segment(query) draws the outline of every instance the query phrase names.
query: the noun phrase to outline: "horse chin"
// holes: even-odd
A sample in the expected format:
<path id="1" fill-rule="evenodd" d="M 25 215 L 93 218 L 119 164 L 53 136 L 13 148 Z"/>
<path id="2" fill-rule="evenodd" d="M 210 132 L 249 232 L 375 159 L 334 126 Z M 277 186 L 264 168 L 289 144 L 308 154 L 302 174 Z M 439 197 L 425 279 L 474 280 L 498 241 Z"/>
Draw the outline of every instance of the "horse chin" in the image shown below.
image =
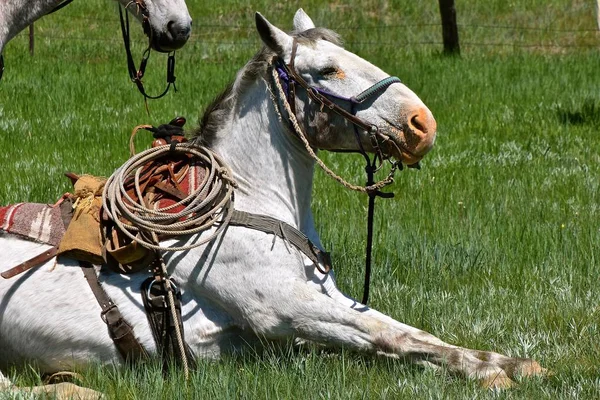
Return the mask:
<path id="1" fill-rule="evenodd" d="M 408 166 L 414 165 L 420 162 L 426 154 L 417 154 L 408 148 L 398 136 L 394 134 L 380 134 L 380 137 L 384 140 L 380 141 L 380 146 L 384 152 L 392 158 L 399 161 Z"/>
<path id="2" fill-rule="evenodd" d="M 410 166 L 418 164 L 423 158 L 423 156 L 415 156 L 414 154 L 406 152 L 402 152 L 400 156 L 398 157 L 393 157 L 399 160 L 404 164 L 408 166 Z"/>
<path id="3" fill-rule="evenodd" d="M 405 165 L 409 166 L 418 164 L 422 160 L 424 156 L 418 156 L 408 151 L 404 150 L 397 151 L 399 150 L 394 149 L 394 151 L 390 152 L 393 159 L 395 159 L 401 162 Z"/>
<path id="4" fill-rule="evenodd" d="M 150 44 L 153 50 L 164 53 L 168 53 L 179 49 L 183 47 L 187 42 L 189 36 L 180 38 L 173 39 L 167 34 L 162 34 L 153 32 L 151 36 Z"/>

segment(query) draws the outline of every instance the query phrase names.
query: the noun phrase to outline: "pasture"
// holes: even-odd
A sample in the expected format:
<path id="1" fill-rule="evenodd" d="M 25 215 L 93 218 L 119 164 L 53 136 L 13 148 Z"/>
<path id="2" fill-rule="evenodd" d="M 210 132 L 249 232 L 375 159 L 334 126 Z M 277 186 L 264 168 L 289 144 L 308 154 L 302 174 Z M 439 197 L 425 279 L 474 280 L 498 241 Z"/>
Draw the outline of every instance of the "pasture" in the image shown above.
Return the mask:
<path id="1" fill-rule="evenodd" d="M 441 57 L 441 37 L 437 3 L 364 1 L 357 6 L 311 0 L 301 4 L 273 6 L 270 2 L 187 1 L 194 21 L 193 38 L 177 55 L 176 75 L 179 92 L 149 103 L 150 117 L 135 86 L 128 81 L 115 4 L 102 0 L 78 2 L 36 24 L 35 57 L 28 55 L 26 34 L 21 34 L 6 46 L 4 79 L 0 82 L 0 163 L 4 170 L 0 185 L 0 205 L 22 201 L 53 202 L 71 187 L 63 172 L 69 171 L 108 175 L 127 158 L 129 133 L 136 124 L 160 124 L 182 114 L 192 128 L 201 112 L 260 46 L 252 23 L 256 9 L 281 27 L 290 27 L 295 9 L 302 5 L 318 24 L 337 30 L 345 40 L 346 47 L 402 79 L 429 107 L 438 121 L 437 145 L 422 163 L 422 171 L 408 170 L 396 174 L 395 199 L 376 201 L 374 260 L 370 305 L 403 322 L 428 331 L 453 344 L 536 359 L 555 374 L 546 380 L 529 380 L 499 396 L 509 398 L 597 398 L 600 392 L 600 293 L 598 289 L 600 228 L 600 140 L 600 80 L 598 75 L 600 35 L 596 30 L 593 2 L 537 1 L 508 3 L 500 0 L 461 2 L 458 13 L 462 58 Z M 162 379 L 159 363 L 128 369 L 85 370 L 82 384 L 107 393 L 112 398 L 489 398 L 497 396 L 451 375 L 386 360 L 310 347 L 299 351 L 291 348 L 228 358 L 218 362 L 202 361 L 187 384 L 180 375 Z M 317 180 L 313 209 L 325 248 L 331 250 L 340 290 L 360 298 L 362 291 L 367 198 L 347 191 L 321 173 Z M 323 157 L 337 172 L 359 184 L 364 180 L 360 156 L 328 154 Z M 147 71 L 146 88 L 152 93 L 163 89 L 166 58 L 153 52 Z M 138 58 L 144 45 L 141 29 L 132 25 Z M 16 374 L 18 385 L 37 383 L 34 373 Z"/>

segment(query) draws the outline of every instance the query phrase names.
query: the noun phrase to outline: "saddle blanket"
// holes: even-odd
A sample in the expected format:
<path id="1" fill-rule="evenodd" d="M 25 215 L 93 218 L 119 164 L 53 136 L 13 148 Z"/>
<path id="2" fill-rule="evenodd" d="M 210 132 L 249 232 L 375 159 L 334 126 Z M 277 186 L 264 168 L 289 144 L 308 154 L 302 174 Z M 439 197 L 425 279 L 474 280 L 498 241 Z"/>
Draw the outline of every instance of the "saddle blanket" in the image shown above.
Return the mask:
<path id="1" fill-rule="evenodd" d="M 18 203 L 16 204 L 0 207 L 0 233 L 5 232 L 17 235 L 36 242 L 57 246 L 64 235 L 65 231 L 60 207 L 46 204 L 32 203 Z"/>

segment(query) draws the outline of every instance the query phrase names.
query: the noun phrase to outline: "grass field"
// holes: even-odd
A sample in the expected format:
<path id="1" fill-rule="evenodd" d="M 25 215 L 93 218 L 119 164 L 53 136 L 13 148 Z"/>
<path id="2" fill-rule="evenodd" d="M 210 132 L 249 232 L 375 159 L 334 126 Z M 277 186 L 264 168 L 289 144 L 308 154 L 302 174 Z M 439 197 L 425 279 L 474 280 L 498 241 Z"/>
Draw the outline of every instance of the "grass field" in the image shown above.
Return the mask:
<path id="1" fill-rule="evenodd" d="M 401 321 L 429 331 L 454 344 L 536 359 L 556 373 L 552 378 L 522 382 L 517 388 L 498 394 L 483 391 L 473 382 L 391 361 L 341 352 L 273 350 L 259 356 L 230 357 L 218 362 L 203 362 L 188 384 L 179 377 L 162 379 L 158 365 L 114 371 L 87 370 L 84 384 L 119 399 L 174 398 L 506 398 L 600 398 L 600 187 L 600 42 L 593 1 L 458 1 L 462 57 L 443 57 L 437 3 L 399 1 L 327 2 L 312 0 L 299 4 L 228 1 L 188 1 L 195 33 L 187 47 L 177 53 L 177 93 L 150 103 L 148 117 L 141 97 L 128 79 L 114 1 L 76 1 L 64 10 L 37 22 L 35 56 L 28 55 L 26 33 L 17 37 L 6 47 L 4 79 L 0 82 L 0 204 L 22 201 L 51 202 L 70 189 L 64 171 L 108 175 L 127 158 L 127 141 L 132 127 L 141 123 L 159 124 L 182 114 L 192 127 L 204 108 L 260 46 L 253 29 L 253 14 L 256 9 L 282 28 L 289 29 L 294 10 L 301 5 L 318 24 L 336 29 L 345 39 L 346 47 L 400 78 L 420 96 L 435 114 L 440 129 L 436 147 L 424 161 L 422 171 L 408 170 L 397 175 L 394 200 L 378 200 L 371 305 Z M 332 253 L 341 290 L 360 298 L 362 292 L 366 199 L 344 190 L 319 172 L 313 207 L 324 244 Z M 344 176 L 363 182 L 361 157 L 326 153 L 325 160 Z M 163 88 L 165 58 L 153 53 L 146 82 L 150 92 Z M 143 49 L 142 29 L 135 29 L 136 55 Z M 18 375 L 19 384 L 36 383 L 34 374 Z"/>

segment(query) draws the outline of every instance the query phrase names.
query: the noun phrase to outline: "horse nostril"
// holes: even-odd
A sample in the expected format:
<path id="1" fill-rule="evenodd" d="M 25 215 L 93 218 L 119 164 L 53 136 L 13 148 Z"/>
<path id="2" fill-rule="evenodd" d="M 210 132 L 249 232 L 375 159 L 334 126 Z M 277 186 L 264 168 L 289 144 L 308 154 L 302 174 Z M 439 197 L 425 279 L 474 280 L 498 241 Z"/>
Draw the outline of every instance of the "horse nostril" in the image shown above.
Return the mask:
<path id="1" fill-rule="evenodd" d="M 169 21 L 167 24 L 167 32 L 174 38 L 177 36 L 175 26 L 176 25 L 175 21 Z"/>
<path id="2" fill-rule="evenodd" d="M 167 24 L 167 31 L 171 36 L 172 40 L 177 41 L 185 41 L 189 38 L 191 31 L 191 24 L 182 24 L 175 21 L 169 21 Z"/>
<path id="3" fill-rule="evenodd" d="M 410 120 L 410 125 L 412 129 L 416 133 L 423 132 L 421 133 L 426 133 L 427 128 L 426 127 L 421 120 L 419 114 L 413 116 Z"/>
<path id="4" fill-rule="evenodd" d="M 412 131 L 417 135 L 426 135 L 435 131 L 435 122 L 429 116 L 426 110 L 419 110 L 409 119 L 409 126 Z"/>

